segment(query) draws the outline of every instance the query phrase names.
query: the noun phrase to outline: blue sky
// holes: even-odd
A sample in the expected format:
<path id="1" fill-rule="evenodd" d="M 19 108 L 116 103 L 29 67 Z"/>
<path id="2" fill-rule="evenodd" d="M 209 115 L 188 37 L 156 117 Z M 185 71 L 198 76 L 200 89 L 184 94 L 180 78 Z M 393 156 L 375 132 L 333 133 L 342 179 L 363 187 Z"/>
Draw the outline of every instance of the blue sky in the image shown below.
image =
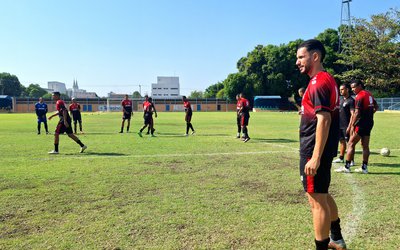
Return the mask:
<path id="1" fill-rule="evenodd" d="M 77 79 L 80 88 L 96 92 L 101 96 L 105 96 L 111 91 L 119 93 L 131 93 L 139 89 L 139 84 L 143 93 L 150 93 L 151 83 L 155 83 L 158 76 L 180 76 L 181 94 L 187 95 L 194 90 L 203 91 L 209 86 L 225 79 L 229 73 L 236 72 L 236 62 L 259 44 L 282 44 L 300 38 L 305 39 L 312 38 L 328 28 L 336 28 L 340 25 L 341 0 L 313 0 L 305 1 L 283 0 L 278 1 L 256 0 L 116 0 L 71 0 L 67 1 L 43 0 L 0 0 L 1 11 L 0 18 L 0 72 L 8 72 L 17 76 L 22 84 L 26 86 L 33 82 L 47 88 L 47 81 L 58 81 L 66 83 L 67 88 L 71 88 L 73 80 Z M 400 8 L 399 0 L 352 0 L 351 5 L 351 16 L 368 19 L 371 15 L 385 12 L 391 8 Z"/>

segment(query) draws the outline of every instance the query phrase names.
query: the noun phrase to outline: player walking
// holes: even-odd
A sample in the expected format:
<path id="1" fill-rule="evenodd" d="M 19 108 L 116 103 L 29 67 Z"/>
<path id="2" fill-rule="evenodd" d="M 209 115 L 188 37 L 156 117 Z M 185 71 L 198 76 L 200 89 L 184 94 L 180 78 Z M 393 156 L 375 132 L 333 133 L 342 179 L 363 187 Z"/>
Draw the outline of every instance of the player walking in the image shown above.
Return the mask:
<path id="1" fill-rule="evenodd" d="M 306 74 L 311 78 L 302 100 L 302 109 L 300 127 L 300 173 L 304 188 L 308 197 L 312 212 L 316 249 L 319 250 L 331 248 L 336 249 L 347 249 L 341 233 L 340 222 L 338 215 L 338 209 L 333 197 L 328 193 L 331 176 L 330 172 L 333 157 L 337 155 L 339 123 L 339 97 L 337 85 L 333 77 L 324 70 L 322 63 L 326 53 L 324 46 L 320 41 L 312 39 L 306 41 L 299 45 L 297 52 L 297 59 L 296 64 L 302 74 Z M 329 230 L 331 233 L 329 238 Z"/>
<path id="2" fill-rule="evenodd" d="M 240 102 L 240 107 L 238 112 L 240 115 L 241 123 L 241 127 L 243 134 L 243 140 L 245 143 L 249 141 L 250 139 L 249 135 L 248 134 L 248 130 L 247 128 L 250 116 L 249 111 L 250 113 L 250 105 L 249 101 L 245 98 L 243 93 L 241 93 L 239 94 Z"/>
<path id="3" fill-rule="evenodd" d="M 186 96 L 182 96 L 183 103 L 185 111 L 186 130 L 185 136 L 188 136 L 189 131 L 189 127 L 192 131 L 191 135 L 195 134 L 195 131 L 192 124 L 191 125 L 192 114 L 192 110 L 191 105 Z"/>
<path id="4" fill-rule="evenodd" d="M 46 132 L 47 135 L 49 133 L 48 128 L 46 116 L 48 109 L 46 102 L 45 104 L 42 97 L 40 97 L 39 100 L 39 102 L 35 104 L 35 110 L 37 117 L 37 123 L 38 121 L 37 128 L 37 134 L 39 135 L 41 132 L 41 123 L 43 122 Z"/>
<path id="5" fill-rule="evenodd" d="M 53 114 L 49 118 L 50 121 L 53 117 L 58 115 L 60 119 L 57 125 L 54 136 L 54 150 L 49 152 L 49 154 L 59 154 L 59 135 L 65 133 L 81 147 L 80 152 L 81 153 L 83 153 L 87 147 L 87 146 L 82 143 L 73 133 L 71 125 L 71 119 L 69 115 L 66 107 L 64 101 L 60 99 L 60 93 L 58 92 L 53 92 L 52 96 L 54 101 L 56 101 L 56 105 L 57 113 Z"/>
<path id="6" fill-rule="evenodd" d="M 78 104 L 75 98 L 72 98 L 72 102 L 69 106 L 69 110 L 73 118 L 74 128 L 74 132 L 76 135 L 77 131 L 77 123 L 79 123 L 79 128 L 81 133 L 83 133 L 82 128 L 81 110 L 81 107 L 79 103 Z"/>
<path id="7" fill-rule="evenodd" d="M 151 131 L 151 136 L 154 137 L 154 133 L 155 129 L 154 128 L 153 113 L 154 111 L 155 117 L 157 117 L 157 113 L 153 103 L 152 104 L 152 99 L 150 96 L 147 101 L 143 103 L 143 107 L 144 115 L 143 114 L 144 121 L 144 125 L 140 130 L 138 133 L 139 136 L 142 137 L 142 133 L 145 128 L 148 127 Z"/>
<path id="8" fill-rule="evenodd" d="M 337 172 L 350 173 L 351 161 L 354 157 L 356 144 L 361 140 L 363 151 L 363 160 L 362 167 L 354 170 L 357 172 L 360 172 L 364 174 L 368 174 L 368 163 L 370 152 L 369 146 L 370 138 L 370 134 L 374 124 L 373 116 L 376 111 L 379 108 L 371 93 L 364 89 L 364 84 L 359 80 L 354 80 L 351 84 L 351 88 L 356 95 L 355 102 L 355 110 L 354 114 L 351 118 L 349 126 L 347 131 L 351 136 L 348 144 L 348 148 L 346 156 L 346 161 L 345 166 L 335 170 Z"/>
<path id="9" fill-rule="evenodd" d="M 238 93 L 236 96 L 237 104 L 236 108 L 237 118 L 237 134 L 236 138 L 240 138 L 241 132 L 242 132 L 241 129 L 241 116 L 240 112 L 241 106 L 240 96 Z"/>
<path id="10" fill-rule="evenodd" d="M 354 99 L 350 94 L 351 90 L 349 84 L 341 84 L 340 87 L 340 96 L 341 94 L 340 103 L 340 108 L 339 112 L 340 122 L 340 131 L 339 138 L 340 148 L 339 150 L 340 154 L 339 158 L 333 161 L 333 163 L 344 163 L 344 156 L 346 149 L 346 145 L 348 142 L 351 135 L 347 133 L 351 117 L 354 113 Z M 352 161 L 353 166 L 355 161 Z"/>
<path id="11" fill-rule="evenodd" d="M 125 95 L 125 98 L 121 103 L 123 113 L 122 120 L 121 129 L 119 133 L 123 133 L 124 125 L 126 119 L 127 121 L 127 127 L 126 131 L 127 133 L 129 132 L 131 116 L 132 114 L 132 101 L 130 100 L 128 95 Z"/>

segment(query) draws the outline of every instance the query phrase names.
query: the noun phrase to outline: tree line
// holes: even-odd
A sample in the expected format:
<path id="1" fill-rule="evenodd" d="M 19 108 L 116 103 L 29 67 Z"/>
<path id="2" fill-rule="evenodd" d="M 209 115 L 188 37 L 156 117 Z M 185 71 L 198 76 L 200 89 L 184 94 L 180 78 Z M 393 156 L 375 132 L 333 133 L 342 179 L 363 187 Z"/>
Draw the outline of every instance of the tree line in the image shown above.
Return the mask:
<path id="1" fill-rule="evenodd" d="M 337 79 L 338 83 L 351 81 L 353 79 L 361 79 L 366 83 L 366 87 L 377 97 L 400 96 L 400 11 L 392 9 L 385 13 L 371 16 L 371 20 L 359 19 L 353 19 L 353 23 L 349 30 L 350 38 L 346 41 L 350 49 L 345 53 L 339 53 L 339 31 L 345 27 L 340 27 L 336 29 L 327 29 L 315 37 L 325 45 L 327 53 L 324 62 L 325 69 Z M 308 77 L 300 74 L 295 64 L 297 47 L 303 40 L 299 39 L 282 45 L 258 45 L 244 57 L 240 58 L 237 63 L 238 72 L 229 74 L 226 79 L 210 86 L 203 92 L 192 92 L 196 97 L 234 99 L 237 93 L 243 92 L 248 98 L 258 95 L 278 95 L 284 97 L 288 97 L 296 94 L 299 88 L 307 86 Z"/>

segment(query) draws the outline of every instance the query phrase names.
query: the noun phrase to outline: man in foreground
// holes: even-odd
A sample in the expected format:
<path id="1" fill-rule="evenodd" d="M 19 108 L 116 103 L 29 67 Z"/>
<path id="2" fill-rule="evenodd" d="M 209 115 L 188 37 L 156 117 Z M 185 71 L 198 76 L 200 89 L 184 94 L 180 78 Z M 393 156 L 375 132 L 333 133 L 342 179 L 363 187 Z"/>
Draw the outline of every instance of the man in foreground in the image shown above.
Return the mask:
<path id="1" fill-rule="evenodd" d="M 339 124 L 339 96 L 337 86 L 333 77 L 324 70 L 322 63 L 326 53 L 324 46 L 319 40 L 312 39 L 306 41 L 299 45 L 297 52 L 297 59 L 296 64 L 302 74 L 306 74 L 311 78 L 302 100 L 300 131 L 300 171 L 301 179 L 311 207 L 313 222 L 316 250 L 325 250 L 329 248 L 344 250 L 346 246 L 341 233 L 340 222 L 338 215 L 338 208 L 333 198 L 329 193 L 329 188 L 331 177 L 330 171 L 333 158 L 337 155 Z"/>
<path id="2" fill-rule="evenodd" d="M 60 93 L 58 92 L 53 92 L 52 97 L 55 102 L 56 100 L 56 107 L 57 113 L 53 114 L 49 118 L 50 121 L 53 117 L 58 115 L 60 119 L 57 125 L 54 136 L 54 150 L 49 152 L 49 154 L 59 154 L 59 135 L 65 133 L 73 140 L 78 144 L 80 145 L 80 153 L 83 153 L 87 147 L 87 146 L 82 143 L 73 133 L 71 125 L 71 119 L 68 113 L 68 111 L 63 100 L 60 99 Z"/>

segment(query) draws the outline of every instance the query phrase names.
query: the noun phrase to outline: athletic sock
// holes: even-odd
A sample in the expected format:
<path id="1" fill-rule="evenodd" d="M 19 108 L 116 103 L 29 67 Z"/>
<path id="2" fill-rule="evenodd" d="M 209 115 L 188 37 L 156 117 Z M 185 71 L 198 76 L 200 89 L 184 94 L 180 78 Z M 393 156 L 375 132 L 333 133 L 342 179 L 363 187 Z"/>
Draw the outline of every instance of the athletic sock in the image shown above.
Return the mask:
<path id="1" fill-rule="evenodd" d="M 190 127 L 191 130 L 194 131 L 194 129 L 191 123 L 189 123 Z"/>
<path id="2" fill-rule="evenodd" d="M 48 132 L 48 127 L 47 122 L 45 123 L 44 124 L 46 132 L 47 134 Z"/>
<path id="3" fill-rule="evenodd" d="M 122 133 L 123 132 L 123 128 L 122 126 L 120 132 Z"/>
<path id="4" fill-rule="evenodd" d="M 125 131 L 129 132 L 129 126 L 127 126 L 127 130 Z"/>
<path id="5" fill-rule="evenodd" d="M 331 235 L 330 235 L 332 240 L 336 241 L 342 239 L 343 239 L 343 237 L 341 233 L 340 220 L 340 218 L 339 217 L 336 221 L 332 221 L 330 227 Z"/>
<path id="6" fill-rule="evenodd" d="M 367 169 L 368 165 L 368 163 L 369 162 L 363 161 L 362 165 L 362 169 L 365 169 L 363 170 Z"/>
<path id="7" fill-rule="evenodd" d="M 77 142 L 76 140 L 77 144 L 78 144 L 82 147 L 85 145 L 79 140 Z"/>
<path id="8" fill-rule="evenodd" d="M 58 152 L 59 148 L 59 146 L 58 148 L 59 144 L 54 144 L 54 148 L 55 150 L 54 151 Z"/>
<path id="9" fill-rule="evenodd" d="M 37 130 L 38 130 L 38 134 L 40 134 L 40 123 L 38 123 Z"/>
<path id="10" fill-rule="evenodd" d="M 345 168 L 350 169 L 350 165 L 351 161 L 346 160 L 345 167 Z"/>
<path id="11" fill-rule="evenodd" d="M 344 160 L 344 156 L 340 156 L 339 158 L 340 160 Z"/>
<path id="12" fill-rule="evenodd" d="M 330 239 L 328 238 L 326 239 L 325 239 L 321 241 L 315 240 L 316 250 L 326 250 L 328 249 L 328 245 L 330 241 Z"/>
<path id="13" fill-rule="evenodd" d="M 186 130 L 186 134 L 188 134 L 189 130 L 189 123 L 187 123 Z"/>

